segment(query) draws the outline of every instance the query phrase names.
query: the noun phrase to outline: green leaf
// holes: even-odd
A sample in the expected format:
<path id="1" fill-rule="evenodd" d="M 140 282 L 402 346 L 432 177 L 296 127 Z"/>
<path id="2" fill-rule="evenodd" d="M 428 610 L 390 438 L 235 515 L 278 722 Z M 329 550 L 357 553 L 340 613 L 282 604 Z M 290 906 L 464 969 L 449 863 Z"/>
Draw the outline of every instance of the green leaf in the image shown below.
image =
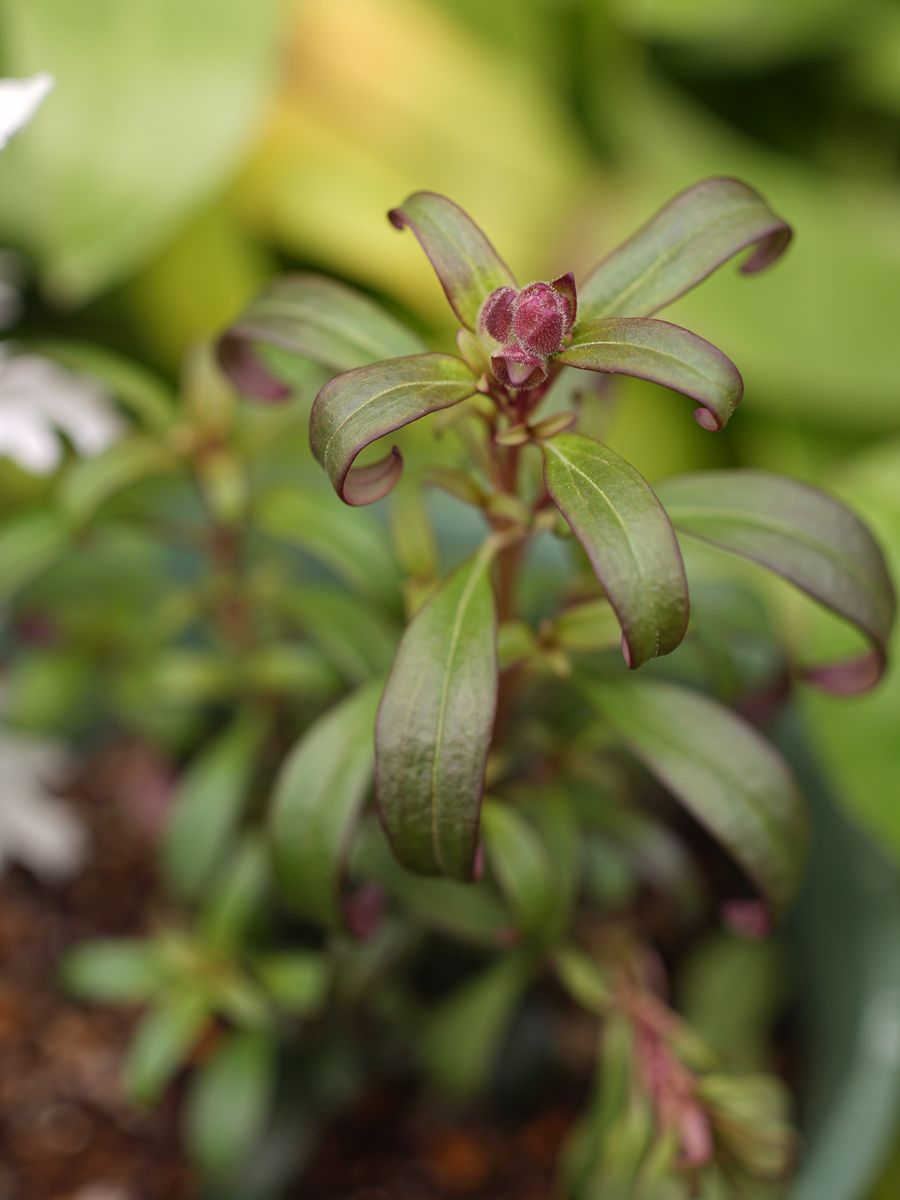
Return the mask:
<path id="1" fill-rule="evenodd" d="M 447 354 L 429 353 L 380 362 L 341 374 L 324 386 L 316 398 L 310 416 L 310 443 L 314 456 L 327 472 L 339 496 L 350 505 L 367 505 L 387 494 L 397 482 L 402 470 L 402 457 L 395 447 L 384 460 L 352 470 L 354 461 L 363 449 L 381 437 L 431 413 L 458 403 L 475 393 L 475 381 L 464 361 Z"/>
<path id="2" fill-rule="evenodd" d="M 88 521 L 107 500 L 129 487 L 145 479 L 176 473 L 179 468 L 178 460 L 166 447 L 147 437 L 135 436 L 116 443 L 99 456 L 76 461 L 64 474 L 59 490 L 60 506 L 76 527 Z"/>
<path id="3" fill-rule="evenodd" d="M 612 992 L 609 980 L 599 965 L 584 951 L 575 945 L 564 945 L 556 951 L 553 957 L 553 965 L 562 984 L 575 1002 L 590 1013 L 600 1016 L 605 1015 L 612 1001 Z"/>
<path id="4" fill-rule="evenodd" d="M 61 339 L 41 339 L 28 343 L 35 351 L 52 358 L 72 370 L 92 377 L 98 381 L 151 432 L 164 433 L 171 428 L 176 414 L 174 398 L 166 384 L 144 365 L 133 361 L 104 346 Z"/>
<path id="5" fill-rule="evenodd" d="M 689 596 L 676 536 L 658 499 L 638 471 L 606 446 L 582 435 L 562 434 L 543 444 L 545 482 L 549 493 L 584 548 L 622 627 L 624 655 L 629 666 L 635 669 L 654 656 L 669 653 L 678 646 L 687 628 Z"/>
<path id="6" fill-rule="evenodd" d="M 614 648 L 620 643 L 621 633 L 615 613 L 608 601 L 603 598 L 575 604 L 563 610 L 553 621 L 553 636 L 558 645 L 566 650 L 576 652 L 595 652 Z"/>
<path id="7" fill-rule="evenodd" d="M 226 952 L 240 948 L 249 928 L 265 909 L 269 877 L 267 853 L 259 835 L 255 831 L 245 835 L 230 858 L 215 876 L 204 897 L 203 909 L 198 923 L 204 942 L 219 952 Z"/>
<path id="8" fill-rule="evenodd" d="M 323 955 L 312 952 L 295 951 L 268 955 L 255 963 L 255 973 L 264 987 L 276 1004 L 297 1016 L 307 1016 L 316 1012 L 323 1004 L 327 996 L 329 984 L 329 970 L 327 961 Z"/>
<path id="9" fill-rule="evenodd" d="M 158 953 L 152 942 L 136 938 L 122 939 L 100 939 L 79 944 L 64 956 L 61 967 L 61 982 L 68 991 L 82 998 L 110 1004 L 128 1004 L 144 1002 L 158 990 L 162 977 Z"/>
<path id="10" fill-rule="evenodd" d="M 275 785 L 271 819 L 272 848 L 280 887 L 292 907 L 304 916 L 336 926 L 341 923 L 338 887 L 349 837 L 370 784 L 373 766 L 373 732 L 381 682 L 366 685 L 318 720 L 301 738 L 282 767 Z"/>
<path id="11" fill-rule="evenodd" d="M 375 675 L 384 675 L 389 668 L 396 644 L 396 633 L 380 613 L 369 604 L 337 587 L 306 584 L 300 589 L 284 589 L 286 594 L 279 596 L 278 601 L 286 613 L 295 619 L 325 657 L 352 683 L 363 682 Z"/>
<path id="12" fill-rule="evenodd" d="M 743 382 L 734 364 L 713 345 L 689 331 L 665 321 L 642 318 L 604 318 L 578 324 L 568 347 L 556 357 L 558 361 L 578 368 L 610 374 L 623 374 L 648 380 L 682 393 L 701 403 L 694 415 L 698 423 L 709 431 L 718 431 L 726 424 L 742 398 Z"/>
<path id="13" fill-rule="evenodd" d="M 139 1024 L 128 1049 L 123 1067 L 123 1087 L 132 1103 L 149 1106 L 156 1102 L 187 1057 L 209 1021 L 209 1009 L 205 998 L 193 993 L 179 992 L 161 1001 L 146 1013 Z"/>
<path id="14" fill-rule="evenodd" d="M 744 249 L 754 248 L 740 269 L 745 273 L 758 272 L 776 260 L 786 249 L 792 237 L 790 227 L 770 209 L 758 192 L 736 179 L 713 177 L 682 191 L 635 234 L 595 268 L 580 287 L 578 293 L 580 320 L 589 322 L 604 316 L 650 316 L 702 281 L 718 267 Z"/>
<path id="15" fill-rule="evenodd" d="M 221 364 L 241 392 L 270 400 L 289 394 L 290 388 L 280 384 L 254 352 L 254 343 L 273 346 L 340 373 L 385 359 L 418 354 L 426 349 L 422 340 L 368 297 L 337 281 L 315 274 L 295 274 L 278 279 L 255 298 L 219 342 L 218 351 Z"/>
<path id="16" fill-rule="evenodd" d="M 155 0 L 150 4 L 123 5 L 115 0 L 7 0 L 0 11 L 3 75 L 22 76 L 44 69 L 56 76 L 56 88 L 25 137 L 15 139 L 0 160 L 0 233 L 4 241 L 24 242 L 39 260 L 51 293 L 75 304 L 123 278 L 163 246 L 181 221 L 234 171 L 258 122 L 271 87 L 271 59 L 278 27 L 278 5 L 272 1 L 223 7 L 217 0 L 199 0 L 186 7 L 181 0 Z"/>
<path id="17" fill-rule="evenodd" d="M 399 859 L 410 868 L 428 874 L 445 874 L 464 881 L 472 878 L 486 759 L 492 733 L 497 691 L 496 616 L 490 573 L 493 548 L 488 542 L 481 552 L 463 563 L 418 612 L 403 636 L 381 701 L 376 728 L 376 775 L 378 802 L 384 824 Z"/>
<path id="18" fill-rule="evenodd" d="M 896 616 L 896 596 L 882 552 L 866 526 L 844 503 L 805 483 L 768 472 L 743 470 L 695 473 L 670 480 L 660 487 L 660 495 L 677 530 L 769 568 L 857 627 L 872 643 L 872 651 L 864 657 L 810 669 L 804 673 L 810 681 L 840 694 L 862 691 L 874 686 L 884 671 L 889 636 Z"/>
<path id="19" fill-rule="evenodd" d="M 483 972 L 463 985 L 435 1010 L 423 1034 L 422 1052 L 428 1072 L 444 1088 L 458 1095 L 466 1095 L 484 1086 L 497 1059 L 503 1039 L 532 973 L 528 959 L 516 954 L 507 954 Z"/>
<path id="20" fill-rule="evenodd" d="M 0 525 L 0 601 L 7 600 L 53 564 L 64 553 L 69 541 L 66 523 L 57 511 L 32 509 L 27 512 L 10 517 Z"/>
<path id="21" fill-rule="evenodd" d="M 263 493 L 257 500 L 255 515 L 258 527 L 270 536 L 295 545 L 330 568 L 338 577 L 358 593 L 383 602 L 397 600 L 399 595 L 397 575 L 393 562 L 389 540 L 380 524 L 369 514 L 353 513 L 330 501 L 329 496 L 316 496 L 288 488 L 277 488 Z"/>
<path id="22" fill-rule="evenodd" d="M 511 804 L 485 799 L 482 810 L 481 827 L 489 864 L 515 916 L 519 928 L 530 933 L 539 933 L 545 926 L 554 901 L 554 877 L 553 864 L 536 828 Z"/>
<path id="23" fill-rule="evenodd" d="M 454 312 L 468 329 L 476 332 L 480 310 L 485 299 L 496 289 L 503 286 L 516 287 L 515 279 L 488 239 L 462 209 L 445 197 L 431 192 L 413 193 L 400 207 L 389 212 L 390 219 L 397 229 L 410 228 L 419 241 L 429 258 Z"/>
<path id="24" fill-rule="evenodd" d="M 790 771 L 778 752 L 745 721 L 713 701 L 689 689 L 664 682 L 629 681 L 625 684 L 589 684 L 585 693 L 611 730 L 629 749 L 729 851 L 777 911 L 784 908 L 796 888 L 804 860 L 806 840 L 805 810 Z"/>
<path id="25" fill-rule="evenodd" d="M 187 1099 L 185 1135 L 188 1149 L 194 1162 L 207 1177 L 219 1178 L 242 1166 L 262 1133 L 271 1102 L 275 1079 L 275 1046 L 270 1037 L 255 1033 L 234 1033 L 227 1037 L 194 1077 Z"/>
<path id="26" fill-rule="evenodd" d="M 186 771 L 180 782 L 162 844 L 162 862 L 169 883 L 180 897 L 189 899 L 197 896 L 222 858 L 240 818 L 256 766 L 256 758 L 264 731 L 256 719 L 238 718 L 228 729 L 200 751 Z"/>

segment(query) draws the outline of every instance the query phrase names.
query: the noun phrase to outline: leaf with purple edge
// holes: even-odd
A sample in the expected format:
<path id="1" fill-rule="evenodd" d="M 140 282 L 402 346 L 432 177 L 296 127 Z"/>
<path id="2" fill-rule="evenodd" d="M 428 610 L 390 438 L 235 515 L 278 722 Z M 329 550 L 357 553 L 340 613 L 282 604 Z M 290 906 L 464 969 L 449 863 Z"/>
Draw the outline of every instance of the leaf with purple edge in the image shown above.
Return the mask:
<path id="1" fill-rule="evenodd" d="M 429 258 L 454 312 L 468 329 L 476 331 L 481 307 L 489 295 L 501 287 L 516 288 L 516 282 L 511 272 L 482 231 L 460 207 L 445 197 L 435 193 L 425 191 L 412 194 L 402 205 L 388 213 L 392 224 L 399 229 L 410 228 Z"/>
<path id="2" fill-rule="evenodd" d="M 305 273 L 285 276 L 271 283 L 245 310 L 217 343 L 220 364 L 242 393 L 266 400 L 284 399 L 291 390 L 273 376 L 255 350 L 259 344 L 283 349 L 339 373 L 385 359 L 417 354 L 426 349 L 420 338 L 368 297 L 342 283 L 323 276 Z"/>
<path id="3" fill-rule="evenodd" d="M 868 690 L 878 681 L 884 671 L 888 640 L 896 614 L 896 596 L 881 550 L 869 530 L 841 501 L 807 484 L 777 474 L 761 471 L 696 472 L 669 480 L 658 490 L 677 530 L 767 567 L 858 628 L 871 643 L 872 651 L 859 658 L 809 669 L 804 673 L 811 682 L 827 690 L 847 694 Z"/>
<path id="4" fill-rule="evenodd" d="M 644 765 L 725 847 L 758 886 L 776 911 L 781 911 L 792 896 L 800 876 L 806 848 L 806 820 L 802 800 L 788 766 L 774 748 L 752 726 L 716 702 L 686 687 L 657 681 L 629 681 L 625 683 L 585 683 L 584 692 L 607 726 Z"/>
<path id="5" fill-rule="evenodd" d="M 480 552 L 461 565 L 417 613 L 401 640 L 380 706 L 376 726 L 376 788 L 380 815 L 398 859 L 407 867 L 425 874 L 444 874 L 463 881 L 472 879 L 486 760 L 492 734 L 498 684 L 496 612 L 489 568 L 497 545 L 489 539 Z"/>
<path id="6" fill-rule="evenodd" d="M 475 393 L 476 382 L 463 360 L 441 353 L 429 353 L 379 362 L 338 375 L 320 390 L 310 414 L 310 441 L 314 456 L 327 472 L 339 496 L 352 506 L 369 504 L 389 493 L 402 473 L 402 458 L 396 446 L 386 458 L 372 465 L 353 468 L 354 459 L 367 446 L 387 434 L 426 415 L 458 403 Z"/>
<path id="7" fill-rule="evenodd" d="M 639 472 L 605 445 L 579 434 L 561 434 L 543 443 L 544 475 L 548 492 L 584 548 L 622 627 L 622 649 L 629 667 L 636 668 L 653 657 L 671 652 L 681 641 L 687 628 L 689 604 L 683 565 L 675 533 L 653 490 Z"/>
<path id="8" fill-rule="evenodd" d="M 756 191 L 737 179 L 713 176 L 681 192 L 636 233 L 595 268 L 578 290 L 582 318 L 591 320 L 606 316 L 650 316 L 682 295 L 743 249 L 754 248 L 740 269 L 747 274 L 760 271 L 778 259 L 787 248 L 793 235 L 790 226 L 774 213 Z"/>
<path id="9" fill-rule="evenodd" d="M 669 322 L 646 318 L 606 318 L 578 323 L 571 342 L 557 357 L 558 362 L 582 369 L 611 374 L 623 374 L 652 381 L 699 401 L 700 407 L 693 413 L 698 424 L 709 431 L 717 431 L 724 427 L 742 398 L 743 381 L 736 367 L 720 350 L 695 334 Z"/>

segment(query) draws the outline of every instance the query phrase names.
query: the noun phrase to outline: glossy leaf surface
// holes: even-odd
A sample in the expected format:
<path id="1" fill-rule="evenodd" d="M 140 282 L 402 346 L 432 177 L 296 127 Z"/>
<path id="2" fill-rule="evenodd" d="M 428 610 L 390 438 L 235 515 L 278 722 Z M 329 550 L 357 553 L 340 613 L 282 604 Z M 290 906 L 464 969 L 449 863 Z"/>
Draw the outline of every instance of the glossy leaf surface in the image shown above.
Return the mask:
<path id="1" fill-rule="evenodd" d="M 770 472 L 742 470 L 697 473 L 674 478 L 659 489 L 672 521 L 680 531 L 769 568 L 857 627 L 871 643 L 872 651 L 861 658 L 810 669 L 806 675 L 813 682 L 829 690 L 845 693 L 863 691 L 877 682 L 885 667 L 887 643 L 896 613 L 896 597 L 881 550 L 869 530 L 850 509 L 839 500 L 807 484 Z"/>
<path id="2" fill-rule="evenodd" d="M 756 191 L 738 180 L 724 177 L 712 177 L 681 192 L 634 235 L 599 264 L 578 289 L 582 322 L 605 316 L 648 316 L 655 313 L 703 280 L 718 267 L 744 249 L 754 248 L 740 269 L 746 274 L 764 269 L 784 252 L 792 238 L 790 227 L 772 211 Z"/>
<path id="3" fill-rule="evenodd" d="M 222 366 L 243 393 L 265 399 L 279 399 L 290 390 L 273 377 L 254 352 L 254 344 L 272 345 L 340 373 L 385 359 L 417 354 L 426 348 L 420 339 L 370 298 L 340 282 L 318 275 L 306 273 L 286 276 L 273 282 L 251 303 L 220 341 L 218 352 Z"/>
<path id="4" fill-rule="evenodd" d="M 400 644 L 378 714 L 376 741 L 376 772 L 378 800 L 384 824 L 399 859 L 413 870 L 468 880 L 472 875 L 485 766 L 493 725 L 497 689 L 496 614 L 490 574 L 490 555 L 483 551 L 460 566 L 414 617 Z"/>
<path id="5" fill-rule="evenodd" d="M 722 352 L 708 342 L 687 330 L 667 322 L 644 318 L 604 318 L 580 324 L 576 329 L 571 343 L 558 357 L 558 361 L 578 368 L 612 374 L 623 374 L 648 380 L 672 389 L 698 401 L 700 405 L 694 414 L 698 424 L 711 431 L 718 431 L 726 424 L 742 397 L 743 383 L 737 368 Z"/>
<path id="6" fill-rule="evenodd" d="M 464 211 L 446 197 L 430 192 L 416 192 L 389 214 L 390 221 L 399 229 L 410 228 L 421 244 L 433 266 L 452 308 L 464 326 L 473 331 L 477 329 L 479 312 L 486 298 L 499 287 L 516 287 L 514 277 L 485 235 Z"/>
<path id="7" fill-rule="evenodd" d="M 623 633 L 623 651 L 630 667 L 637 668 L 652 657 L 671 652 L 683 639 L 688 619 L 688 596 L 682 561 L 673 529 L 653 491 L 638 471 L 606 446 L 582 435 L 564 434 L 543 443 L 545 480 L 548 492 L 582 544 L 618 618 Z"/>
<path id="8" fill-rule="evenodd" d="M 356 505 L 369 504 L 387 494 L 396 483 L 402 470 L 402 458 L 396 448 L 380 462 L 351 470 L 355 458 L 367 446 L 387 434 L 422 417 L 460 402 L 475 392 L 475 381 L 463 361 L 447 354 L 431 353 L 384 361 L 341 374 L 324 386 L 317 396 L 310 417 L 310 442 L 314 455 L 327 472 L 337 492 L 346 503 Z"/>
<path id="9" fill-rule="evenodd" d="M 363 687 L 319 719 L 300 739 L 282 768 L 275 786 L 271 823 L 273 853 L 281 890 L 295 911 L 311 919 L 337 926 L 341 921 L 338 888 L 348 838 L 371 780 L 373 764 L 373 735 L 375 715 L 381 689 L 380 683 Z"/>
<path id="10" fill-rule="evenodd" d="M 750 725 L 717 703 L 689 689 L 673 684 L 640 680 L 621 684 L 591 684 L 587 694 L 608 727 L 717 839 L 729 851 L 777 911 L 784 907 L 793 893 L 803 864 L 806 838 L 804 809 L 792 774 L 776 750 Z"/>

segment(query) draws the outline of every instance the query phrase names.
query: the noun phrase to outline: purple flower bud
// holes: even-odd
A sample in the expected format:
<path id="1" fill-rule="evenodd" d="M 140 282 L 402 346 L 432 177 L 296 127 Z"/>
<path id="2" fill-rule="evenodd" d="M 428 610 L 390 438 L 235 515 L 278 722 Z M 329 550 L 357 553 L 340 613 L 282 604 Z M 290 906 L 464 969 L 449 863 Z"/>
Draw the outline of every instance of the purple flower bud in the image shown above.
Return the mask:
<path id="1" fill-rule="evenodd" d="M 502 287 L 495 290 L 486 300 L 481 310 L 480 321 L 482 327 L 491 337 L 504 344 L 510 339 L 512 319 L 512 307 L 517 297 L 517 292 L 512 287 Z"/>
<path id="2" fill-rule="evenodd" d="M 497 380 L 504 386 L 522 389 L 533 387 L 543 382 L 548 374 L 546 362 L 542 356 L 531 354 L 515 345 L 505 346 L 500 354 L 492 356 L 491 361 L 492 370 Z"/>
<path id="3" fill-rule="evenodd" d="M 569 272 L 553 281 L 551 286 L 562 299 L 565 307 L 565 322 L 564 335 L 569 333 L 574 325 L 577 314 L 577 294 L 575 280 L 573 273 Z"/>
<path id="4" fill-rule="evenodd" d="M 568 316 L 568 306 L 562 295 L 549 284 L 537 281 L 520 292 L 513 305 L 513 330 L 515 338 L 521 348 L 535 355 L 553 355 L 561 349 Z"/>

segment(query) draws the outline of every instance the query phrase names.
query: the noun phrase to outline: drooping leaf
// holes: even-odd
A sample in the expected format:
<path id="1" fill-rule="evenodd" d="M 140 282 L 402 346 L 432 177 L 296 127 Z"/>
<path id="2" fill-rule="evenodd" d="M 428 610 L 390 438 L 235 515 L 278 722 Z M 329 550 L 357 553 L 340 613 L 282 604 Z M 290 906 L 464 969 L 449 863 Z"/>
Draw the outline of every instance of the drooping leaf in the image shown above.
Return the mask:
<path id="1" fill-rule="evenodd" d="M 207 1177 L 220 1178 L 242 1165 L 261 1134 L 271 1101 L 275 1075 L 275 1042 L 269 1034 L 236 1032 L 227 1036 L 193 1079 L 187 1100 L 185 1133 L 188 1148 L 193 1160 Z"/>
<path id="2" fill-rule="evenodd" d="M 430 192 L 418 192 L 411 195 L 403 204 L 389 213 L 390 221 L 399 229 L 409 227 L 418 239 L 432 264 L 452 308 L 464 326 L 473 331 L 477 329 L 479 312 L 486 298 L 500 286 L 516 287 L 514 277 L 485 235 L 464 211 L 446 197 Z"/>
<path id="3" fill-rule="evenodd" d="M 373 730 L 381 686 L 380 681 L 364 686 L 317 721 L 301 738 L 281 769 L 275 787 L 271 819 L 272 848 L 280 888 L 293 908 L 303 916 L 335 926 L 342 922 L 337 891 L 348 839 L 371 779 L 373 764 Z"/>
<path id="4" fill-rule="evenodd" d="M 638 471 L 606 446 L 582 435 L 563 434 L 543 443 L 545 481 L 549 493 L 584 548 L 618 618 L 623 634 L 623 651 L 629 666 L 635 669 L 654 656 L 670 653 L 682 641 L 688 621 L 688 595 L 682 560 L 673 529 L 653 491 Z"/>
<path id="5" fill-rule="evenodd" d="M 578 368 L 612 374 L 623 374 L 649 380 L 685 394 L 701 403 L 694 415 L 698 423 L 707 430 L 718 431 L 726 424 L 742 397 L 743 383 L 735 365 L 717 348 L 691 332 L 668 322 L 644 318 L 605 318 L 581 323 L 576 327 L 571 344 L 558 356 L 558 361 Z"/>
<path id="6" fill-rule="evenodd" d="M 162 980 L 161 964 L 156 948 L 151 941 L 134 938 L 102 939 L 81 943 L 67 953 L 62 962 L 61 975 L 64 988 L 80 997 L 111 1004 L 143 1003 L 157 990 Z"/>
<path id="7" fill-rule="evenodd" d="M 239 820 L 242 809 L 248 798 L 248 790 L 263 732 L 260 722 L 250 718 L 240 718 L 197 755 L 180 782 L 162 845 L 162 861 L 168 880 L 176 892 L 183 898 L 195 897 L 218 864 Z"/>
<path id="8" fill-rule="evenodd" d="M 402 470 L 402 457 L 396 448 L 379 463 L 351 469 L 359 452 L 383 436 L 430 413 L 455 405 L 475 392 L 475 380 L 463 361 L 447 354 L 431 353 L 384 361 L 341 374 L 324 386 L 317 396 L 310 415 L 310 442 L 313 454 L 326 471 L 340 497 L 350 505 L 369 504 L 387 494 L 396 483 Z"/>
<path id="9" fill-rule="evenodd" d="M 746 722 L 717 703 L 689 689 L 673 684 L 642 681 L 587 685 L 586 694 L 609 728 L 628 748 L 729 851 L 777 911 L 783 909 L 797 886 L 805 851 L 805 812 L 792 774 L 777 751 Z"/>
<path id="10" fill-rule="evenodd" d="M 424 1032 L 422 1051 L 428 1071 L 441 1086 L 459 1095 L 468 1094 L 484 1085 L 497 1059 L 504 1036 L 532 972 L 528 959 L 518 954 L 506 954 L 482 973 L 464 984 L 435 1010 Z"/>
<path id="11" fill-rule="evenodd" d="M 414 617 L 399 646 L 379 710 L 376 732 L 376 774 L 378 802 L 384 824 L 399 859 L 413 870 L 468 880 L 472 874 L 486 759 L 492 733 L 497 689 L 496 614 L 490 574 L 491 546 L 487 546 L 457 569 Z"/>
<path id="12" fill-rule="evenodd" d="M 426 349 L 421 339 L 367 296 L 335 280 L 312 274 L 295 274 L 277 279 L 255 298 L 219 341 L 218 352 L 221 365 L 242 393 L 264 399 L 280 399 L 291 390 L 273 376 L 254 351 L 254 345 L 261 344 L 278 347 L 339 373 L 386 359 L 418 354 Z"/>
<path id="13" fill-rule="evenodd" d="M 776 260 L 786 249 L 793 233 L 788 225 L 771 210 L 758 192 L 734 178 L 712 177 L 681 192 L 634 235 L 595 268 L 578 290 L 581 321 L 588 322 L 604 316 L 635 317 L 652 315 L 703 280 L 719 266 L 744 249 L 754 248 L 740 269 L 745 273 L 758 272 Z"/>
<path id="14" fill-rule="evenodd" d="M 896 614 L 896 597 L 882 552 L 866 526 L 844 503 L 812 486 L 781 475 L 759 471 L 742 470 L 695 473 L 668 480 L 659 491 L 676 529 L 769 568 L 860 629 L 873 647 L 864 657 L 806 670 L 807 678 L 825 689 L 843 693 L 863 691 L 877 683 L 885 667 L 888 640 Z"/>
<path id="15" fill-rule="evenodd" d="M 399 587 L 389 540 L 380 524 L 369 514 L 353 513 L 339 505 L 324 503 L 322 497 L 282 486 L 268 491 L 258 497 L 255 509 L 256 524 L 265 534 L 298 547 L 329 568 L 343 581 L 360 594 L 385 603 L 399 600 Z"/>
<path id="16" fill-rule="evenodd" d="M 143 1016 L 128 1048 L 123 1068 L 123 1088 L 132 1103 L 149 1106 L 158 1099 L 174 1075 L 183 1064 L 209 1020 L 209 1010 L 206 998 L 193 991 L 181 990 L 162 999 Z"/>

